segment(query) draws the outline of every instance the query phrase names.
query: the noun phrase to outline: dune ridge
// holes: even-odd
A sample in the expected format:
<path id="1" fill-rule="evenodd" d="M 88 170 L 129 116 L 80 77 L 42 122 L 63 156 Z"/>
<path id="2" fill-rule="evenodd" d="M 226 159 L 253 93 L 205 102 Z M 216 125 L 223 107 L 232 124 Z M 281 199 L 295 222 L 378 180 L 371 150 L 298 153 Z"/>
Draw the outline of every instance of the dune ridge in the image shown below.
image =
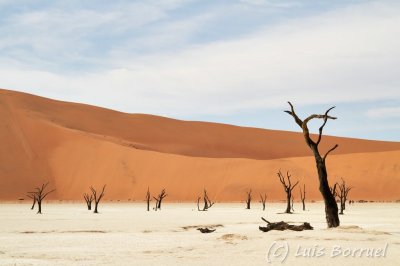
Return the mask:
<path id="1" fill-rule="evenodd" d="M 25 193 L 41 182 L 49 181 L 58 190 L 51 196 L 55 199 L 80 199 L 90 185 L 99 186 L 107 182 L 106 199 L 124 200 L 131 199 L 142 200 L 148 185 L 155 194 L 163 187 L 167 188 L 170 201 L 194 201 L 203 188 L 207 187 L 211 196 L 217 201 L 240 201 L 244 199 L 246 189 L 252 187 L 255 194 L 267 191 L 269 200 L 279 200 L 284 198 L 276 173 L 277 169 L 290 170 L 294 177 L 307 184 L 308 199 L 320 199 L 314 162 L 305 144 L 301 133 L 234 126 L 230 125 L 204 122 L 185 121 L 144 114 L 129 114 L 88 105 L 58 101 L 15 91 L 0 90 L 0 137 L 3 141 L 3 147 L 0 153 L 0 201 L 24 197 Z M 397 185 L 400 180 L 400 143 L 324 136 L 322 149 L 326 149 L 337 142 L 341 147 L 327 160 L 331 182 L 343 177 L 355 187 L 350 198 L 378 200 L 398 200 L 400 190 Z"/>

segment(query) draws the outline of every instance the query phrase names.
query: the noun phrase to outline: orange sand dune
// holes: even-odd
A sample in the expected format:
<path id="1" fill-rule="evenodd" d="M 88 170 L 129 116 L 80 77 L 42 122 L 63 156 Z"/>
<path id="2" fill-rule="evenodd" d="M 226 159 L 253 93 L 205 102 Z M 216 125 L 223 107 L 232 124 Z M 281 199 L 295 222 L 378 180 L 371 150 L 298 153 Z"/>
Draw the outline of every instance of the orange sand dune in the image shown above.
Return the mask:
<path id="1" fill-rule="evenodd" d="M 148 115 L 123 113 L 87 105 L 62 102 L 8 90 L 0 90 L 0 136 L 3 145 L 0 154 L 0 199 L 15 199 L 24 197 L 26 192 L 42 182 L 49 181 L 57 190 L 51 197 L 59 199 L 80 199 L 91 184 L 98 187 L 107 183 L 107 199 L 122 200 L 133 199 L 142 200 L 148 185 L 153 193 L 164 187 L 168 190 L 169 200 L 193 201 L 205 186 L 213 198 L 219 201 L 238 201 L 244 199 L 246 189 L 252 188 L 255 194 L 267 192 L 271 200 L 284 199 L 283 191 L 276 175 L 277 169 L 290 170 L 295 178 L 307 184 L 307 198 L 320 199 L 314 162 L 300 133 L 241 127 L 212 123 L 183 121 Z M 340 148 L 327 159 L 331 182 L 343 177 L 355 187 L 350 196 L 358 199 L 387 200 L 399 199 L 400 163 L 400 143 L 332 137 L 324 137 L 322 150 L 338 142 Z"/>

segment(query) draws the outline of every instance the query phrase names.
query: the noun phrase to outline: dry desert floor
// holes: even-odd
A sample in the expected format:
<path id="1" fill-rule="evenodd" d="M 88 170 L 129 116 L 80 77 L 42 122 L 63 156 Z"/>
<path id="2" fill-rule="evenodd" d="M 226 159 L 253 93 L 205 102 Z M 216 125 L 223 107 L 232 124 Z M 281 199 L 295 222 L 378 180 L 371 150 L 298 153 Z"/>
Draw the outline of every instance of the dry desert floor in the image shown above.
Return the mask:
<path id="1" fill-rule="evenodd" d="M 44 202 L 42 216 L 30 210 L 30 203 L 0 203 L 0 265 L 278 265 L 283 264 L 292 265 L 399 265 L 400 251 L 400 203 L 359 203 L 348 205 L 345 215 L 340 216 L 342 227 L 326 230 L 323 203 L 307 203 L 307 211 L 302 211 L 299 203 L 295 204 L 295 214 L 278 214 L 285 209 L 285 203 L 269 203 L 263 212 L 259 203 L 254 203 L 251 210 L 244 210 L 244 204 L 228 204 L 216 203 L 208 212 L 197 212 L 195 204 L 183 203 L 165 203 L 161 211 L 145 212 L 145 205 L 140 203 L 100 203 L 98 215 L 86 210 L 84 203 L 48 203 Z M 290 231 L 274 231 L 266 233 L 259 231 L 258 226 L 265 224 L 260 217 L 265 217 L 268 221 L 310 222 L 315 230 L 298 232 Z M 214 233 L 202 234 L 195 228 L 207 226 L 217 229 Z"/>

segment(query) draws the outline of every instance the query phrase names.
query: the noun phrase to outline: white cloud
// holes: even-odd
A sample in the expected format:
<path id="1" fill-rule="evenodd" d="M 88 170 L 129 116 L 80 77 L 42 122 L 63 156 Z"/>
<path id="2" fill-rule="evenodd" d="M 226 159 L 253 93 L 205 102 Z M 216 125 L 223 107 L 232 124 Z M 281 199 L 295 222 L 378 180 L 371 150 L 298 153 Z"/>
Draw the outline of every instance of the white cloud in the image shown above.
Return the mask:
<path id="1" fill-rule="evenodd" d="M 144 26 L 166 18 L 168 11 L 178 8 L 185 2 L 181 0 L 172 0 L 170 1 L 161 1 L 133 2 L 120 6 L 116 4 L 108 8 L 85 8 L 75 5 L 68 7 L 56 3 L 45 8 L 5 14 L 0 27 L 0 49 L 6 51 L 0 54 L 0 59 L 6 59 L 13 58 L 20 62 L 31 66 L 33 65 L 42 69 L 48 69 L 47 64 L 36 64 L 41 60 L 53 61 L 61 65 L 84 63 L 89 60 L 94 64 L 98 61 L 92 54 L 105 58 L 107 50 L 101 47 L 103 42 L 117 42 L 119 38 L 124 38 L 127 32 L 139 29 Z M 109 40 L 103 38 L 107 35 Z"/>
<path id="2" fill-rule="evenodd" d="M 258 108 L 285 106 L 286 100 L 291 100 L 298 105 L 314 103 L 331 103 L 380 99 L 400 99 L 400 72 L 400 7 L 397 3 L 390 6 L 374 3 L 354 6 L 305 19 L 295 19 L 273 27 L 269 27 L 235 40 L 190 47 L 183 51 L 142 56 L 126 53 L 112 53 L 112 58 L 107 58 L 101 64 L 111 66 L 109 70 L 69 75 L 13 67 L 9 65 L 0 65 L 0 86 L 27 91 L 43 95 L 75 101 L 85 102 L 131 112 L 142 112 L 166 115 L 197 114 L 218 114 Z"/>
<path id="3" fill-rule="evenodd" d="M 400 118 L 400 107 L 387 107 L 383 108 L 379 108 L 371 109 L 367 111 L 366 115 L 371 118 Z"/>

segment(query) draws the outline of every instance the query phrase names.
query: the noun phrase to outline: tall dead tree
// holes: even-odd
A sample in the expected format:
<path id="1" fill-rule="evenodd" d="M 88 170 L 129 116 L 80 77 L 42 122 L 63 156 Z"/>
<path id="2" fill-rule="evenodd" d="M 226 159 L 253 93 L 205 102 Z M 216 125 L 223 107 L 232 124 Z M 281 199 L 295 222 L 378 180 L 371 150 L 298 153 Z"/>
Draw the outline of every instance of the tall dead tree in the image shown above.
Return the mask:
<path id="1" fill-rule="evenodd" d="M 43 186 L 35 188 L 36 191 L 32 192 L 28 192 L 28 195 L 32 195 L 35 202 L 35 199 L 38 205 L 38 214 L 42 214 L 42 202 L 45 197 L 51 193 L 55 191 L 55 189 L 51 190 L 52 191 L 45 192 L 46 186 L 50 183 L 42 184 L 42 185 Z M 34 206 L 35 205 L 31 206 L 34 207 Z"/>
<path id="2" fill-rule="evenodd" d="M 246 209 L 250 209 L 251 207 L 252 195 L 252 191 L 251 189 L 247 192 L 245 193 L 247 193 L 246 204 Z"/>
<path id="3" fill-rule="evenodd" d="M 31 210 L 33 210 L 35 206 L 37 201 L 36 197 L 36 193 L 34 192 L 30 192 L 26 195 L 33 200 L 32 207 L 31 205 Z"/>
<path id="4" fill-rule="evenodd" d="M 278 177 L 284 188 L 285 194 L 286 192 L 287 202 L 287 207 L 285 213 L 291 213 L 291 208 L 292 208 L 291 204 L 292 200 L 292 192 L 295 186 L 300 182 L 297 181 L 293 186 L 291 183 L 291 176 L 288 171 L 286 175 L 286 179 L 285 181 L 285 176 L 282 174 L 280 170 L 279 170 L 278 174 L 277 172 Z"/>
<path id="5" fill-rule="evenodd" d="M 341 208 L 340 209 L 340 213 L 338 213 L 344 215 L 343 211 L 345 210 L 346 200 L 347 202 L 347 198 L 349 191 L 353 188 L 351 187 L 347 187 L 345 182 L 342 177 L 341 180 L 342 180 L 341 184 L 338 185 L 340 194 L 338 194 L 338 196 L 340 200 L 340 204 Z"/>
<path id="6" fill-rule="evenodd" d="M 90 189 L 92 192 L 94 200 L 95 206 L 94 213 L 98 213 L 98 205 L 100 201 L 104 195 L 104 193 L 106 185 L 104 185 L 100 194 L 98 195 L 96 190 L 91 186 Z"/>
<path id="7" fill-rule="evenodd" d="M 288 102 L 292 110 L 285 112 L 291 115 L 302 130 L 304 138 L 306 143 L 312 151 L 314 155 L 319 179 L 319 189 L 323 197 L 325 205 L 325 211 L 328 228 L 340 226 L 340 222 L 338 214 L 338 207 L 334 197 L 331 192 L 328 181 L 328 176 L 326 166 L 326 159 L 329 153 L 335 150 L 338 146 L 337 144 L 330 149 L 322 156 L 319 151 L 318 147 L 322 138 L 322 133 L 325 126 L 328 120 L 329 119 L 333 120 L 338 118 L 327 115 L 334 107 L 329 108 L 324 114 L 313 114 L 307 117 L 304 121 L 299 118 L 295 112 L 292 104 Z M 311 139 L 307 123 L 313 119 L 323 119 L 323 123 L 319 129 L 319 134 L 317 140 L 315 141 Z"/>
<path id="8" fill-rule="evenodd" d="M 206 211 L 214 205 L 214 204 L 215 203 L 210 200 L 206 189 L 204 189 L 204 193 L 203 198 L 204 204 L 203 209 L 200 209 L 200 201 L 201 197 L 198 197 L 197 204 L 198 210 L 201 211 Z"/>
<path id="9" fill-rule="evenodd" d="M 305 183 L 303 186 L 303 190 L 302 190 L 300 185 L 300 197 L 302 202 L 303 210 L 304 212 L 305 210 L 305 200 L 306 194 Z"/>
<path id="10" fill-rule="evenodd" d="M 261 199 L 260 202 L 261 202 L 263 207 L 263 211 L 265 211 L 266 205 L 267 194 L 264 194 L 264 197 L 261 193 L 260 196 Z"/>
<path id="11" fill-rule="evenodd" d="M 86 193 L 84 193 L 83 196 L 86 202 L 88 210 L 91 210 L 91 207 L 93 199 L 93 195 L 90 195 Z"/>
<path id="12" fill-rule="evenodd" d="M 161 207 L 162 201 L 166 196 L 169 196 L 166 194 L 166 190 L 164 189 L 162 189 L 162 190 L 156 199 L 156 197 L 152 197 L 156 200 L 156 205 L 155 210 L 160 209 L 161 211 Z"/>
<path id="13" fill-rule="evenodd" d="M 146 194 L 147 209 L 147 211 L 150 211 L 150 207 L 151 195 L 149 190 L 149 186 Z"/>

